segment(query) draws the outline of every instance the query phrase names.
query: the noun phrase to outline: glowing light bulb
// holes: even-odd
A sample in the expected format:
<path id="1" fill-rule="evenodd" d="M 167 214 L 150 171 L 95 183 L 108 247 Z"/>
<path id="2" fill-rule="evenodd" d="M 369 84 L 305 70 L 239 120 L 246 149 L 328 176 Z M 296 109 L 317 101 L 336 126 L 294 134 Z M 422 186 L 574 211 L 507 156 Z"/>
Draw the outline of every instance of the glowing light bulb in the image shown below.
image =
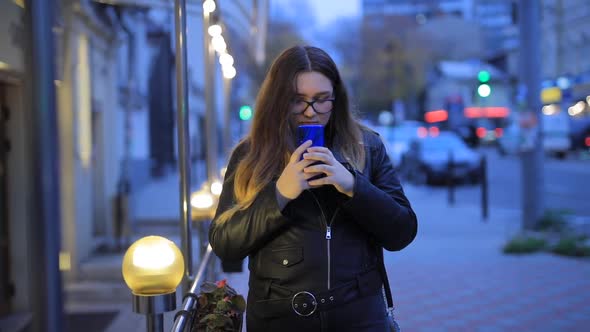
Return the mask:
<path id="1" fill-rule="evenodd" d="M 159 295 L 175 292 L 177 287 L 182 280 L 184 272 L 184 260 L 182 254 L 179 249 L 172 241 L 160 236 L 148 236 L 138 240 L 131 245 L 124 255 L 122 266 L 122 271 L 124 279 L 127 285 L 135 295 Z"/>

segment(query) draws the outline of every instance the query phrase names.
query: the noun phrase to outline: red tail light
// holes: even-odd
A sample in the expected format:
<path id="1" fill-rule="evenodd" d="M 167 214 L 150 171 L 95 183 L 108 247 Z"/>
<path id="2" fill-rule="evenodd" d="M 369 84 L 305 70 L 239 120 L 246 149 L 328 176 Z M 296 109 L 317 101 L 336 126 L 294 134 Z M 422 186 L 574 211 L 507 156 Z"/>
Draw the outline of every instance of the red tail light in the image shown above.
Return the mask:
<path id="1" fill-rule="evenodd" d="M 440 131 L 438 127 L 432 126 L 434 127 L 430 127 L 429 130 L 430 136 L 435 137 L 437 137 L 439 135 Z"/>
<path id="2" fill-rule="evenodd" d="M 440 109 L 442 110 L 437 110 L 426 112 L 424 116 L 425 117 L 425 121 L 429 123 L 446 121 L 448 118 L 448 112 L 445 110 Z"/>
<path id="3" fill-rule="evenodd" d="M 486 132 L 487 132 L 485 128 L 481 127 L 478 127 L 476 130 L 476 134 L 478 138 L 484 138 L 486 136 Z"/>
<path id="4" fill-rule="evenodd" d="M 428 130 L 424 127 L 420 127 L 417 129 L 417 133 L 420 138 L 423 138 L 427 136 L 428 134 Z"/>
<path id="5" fill-rule="evenodd" d="M 585 145 L 588 147 L 590 147 L 590 136 L 589 136 L 585 138 Z"/>
<path id="6" fill-rule="evenodd" d="M 498 138 L 502 137 L 503 135 L 503 128 L 495 128 L 494 133 L 495 131 L 495 137 Z"/>

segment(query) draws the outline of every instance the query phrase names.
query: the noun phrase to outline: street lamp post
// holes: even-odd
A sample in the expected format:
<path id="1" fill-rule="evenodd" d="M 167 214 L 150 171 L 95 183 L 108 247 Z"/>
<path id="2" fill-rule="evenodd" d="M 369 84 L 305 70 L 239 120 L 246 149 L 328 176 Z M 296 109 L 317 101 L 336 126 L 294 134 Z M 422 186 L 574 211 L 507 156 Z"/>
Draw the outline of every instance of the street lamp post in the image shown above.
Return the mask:
<path id="1" fill-rule="evenodd" d="M 223 146 L 225 155 L 229 158 L 229 154 L 231 150 L 232 142 L 232 131 L 231 108 L 231 95 L 232 85 L 231 78 L 224 77 L 224 123 L 223 142 Z"/>
<path id="2" fill-rule="evenodd" d="M 225 78 L 224 76 L 223 83 L 224 109 L 223 116 L 224 114 L 223 143 L 223 151 L 226 156 L 228 156 L 231 146 L 231 124 L 230 109 L 230 105 L 231 79 Z"/>
<path id="3" fill-rule="evenodd" d="M 210 37 L 216 36 L 216 31 L 210 31 L 211 23 L 211 15 L 216 9 L 216 5 L 214 0 L 205 0 L 203 3 L 203 44 L 205 72 L 205 78 L 204 82 L 205 88 L 205 105 L 206 159 L 206 184 L 212 183 L 217 177 L 218 154 L 217 125 L 217 115 L 215 107 L 215 51 Z M 206 243 L 208 242 L 208 226 L 207 221 L 212 219 L 212 215 L 205 219 L 200 219 L 199 227 L 199 239 L 201 243 L 200 250 L 201 257 L 204 257 L 207 249 Z M 216 279 L 215 260 L 210 260 L 206 274 L 207 279 Z"/>
<path id="4" fill-rule="evenodd" d="M 231 103 L 232 80 L 236 75 L 237 73 L 234 66 L 234 60 L 232 56 L 228 53 L 224 53 L 220 55 L 219 61 L 221 65 L 224 78 L 224 129 L 223 142 L 224 152 L 228 158 L 231 150 L 232 144 L 232 126 Z"/>
<path id="5" fill-rule="evenodd" d="M 215 9 L 216 6 L 214 0 L 205 0 L 203 3 L 203 42 L 205 73 L 205 102 L 206 124 L 205 128 L 206 134 L 206 168 L 207 180 L 211 180 L 215 178 L 218 171 L 217 166 L 218 161 L 217 152 L 218 147 L 217 140 L 217 120 L 214 102 L 215 102 L 215 51 L 212 46 L 208 33 L 210 24 L 211 14 Z"/>

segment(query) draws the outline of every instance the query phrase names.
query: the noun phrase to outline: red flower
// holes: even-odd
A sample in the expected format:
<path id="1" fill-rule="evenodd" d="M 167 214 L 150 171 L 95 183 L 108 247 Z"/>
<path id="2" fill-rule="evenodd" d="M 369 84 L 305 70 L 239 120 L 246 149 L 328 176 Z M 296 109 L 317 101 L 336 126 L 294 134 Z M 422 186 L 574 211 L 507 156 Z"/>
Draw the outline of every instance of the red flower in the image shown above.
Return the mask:
<path id="1" fill-rule="evenodd" d="M 226 279 L 222 279 L 224 280 L 221 280 L 217 282 L 216 283 L 217 288 L 221 288 L 225 287 L 227 283 Z"/>

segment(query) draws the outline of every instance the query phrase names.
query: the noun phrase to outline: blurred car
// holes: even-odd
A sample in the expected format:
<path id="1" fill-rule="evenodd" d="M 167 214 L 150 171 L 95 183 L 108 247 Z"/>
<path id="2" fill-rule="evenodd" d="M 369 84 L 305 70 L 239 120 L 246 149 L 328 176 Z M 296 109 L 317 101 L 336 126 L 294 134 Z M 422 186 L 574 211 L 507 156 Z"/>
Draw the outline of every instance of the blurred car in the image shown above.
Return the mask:
<path id="1" fill-rule="evenodd" d="M 486 145 L 487 144 L 492 144 L 502 137 L 504 132 L 504 126 L 500 123 L 501 119 L 496 119 L 494 120 L 482 118 L 474 121 L 474 125 L 476 137 L 479 139 L 479 143 Z"/>
<path id="2" fill-rule="evenodd" d="M 420 128 L 426 128 L 423 123 L 415 121 L 407 121 L 397 126 L 393 127 L 387 139 L 389 156 L 392 162 L 396 167 L 400 165 L 405 154 L 409 149 L 410 142 L 419 136 L 420 132 Z"/>
<path id="3" fill-rule="evenodd" d="M 543 122 L 543 149 L 546 154 L 562 159 L 566 157 L 568 151 L 572 145 L 571 133 L 569 121 L 567 114 L 562 112 L 557 114 L 543 114 L 541 118 Z M 527 132 L 521 128 L 517 121 L 514 121 L 505 128 L 502 136 L 497 139 L 496 144 L 499 154 L 503 155 L 518 154 L 526 144 L 527 138 Z"/>
<path id="4" fill-rule="evenodd" d="M 496 143 L 497 149 L 500 155 L 509 155 L 516 154 L 520 151 L 520 147 L 522 144 L 523 139 L 520 133 L 520 129 L 517 123 L 512 123 L 504 129 L 504 133 L 501 137 L 497 139 Z"/>
<path id="5" fill-rule="evenodd" d="M 422 131 L 428 132 L 423 122 L 410 120 L 406 120 L 395 126 L 375 126 L 365 122 L 363 124 L 379 134 L 386 148 L 388 154 L 394 166 L 398 167 L 401 163 L 403 156 L 409 148 L 409 144 L 411 140 L 419 136 Z"/>
<path id="6" fill-rule="evenodd" d="M 553 104 L 544 106 L 541 114 L 542 127 L 543 147 L 546 153 L 553 155 L 560 159 L 564 159 L 571 147 L 571 139 L 570 135 L 571 131 L 570 124 L 570 117 L 567 112 L 561 111 L 560 106 Z"/>
<path id="7" fill-rule="evenodd" d="M 468 181 L 472 183 L 476 183 L 480 181 L 480 167 L 481 155 L 467 145 L 455 132 L 444 131 L 435 136 L 429 136 L 413 139 L 410 144 L 410 148 L 404 156 L 400 169 L 401 176 L 412 182 L 419 184 L 425 183 L 429 184 L 440 183 L 444 183 L 450 180 L 457 182 Z M 449 165 L 452 157 L 453 164 L 452 171 Z"/>
<path id="8" fill-rule="evenodd" d="M 586 115 L 580 116 L 572 117 L 571 122 L 571 131 L 570 135 L 572 144 L 572 149 L 590 149 L 590 111 L 585 114 Z"/>

